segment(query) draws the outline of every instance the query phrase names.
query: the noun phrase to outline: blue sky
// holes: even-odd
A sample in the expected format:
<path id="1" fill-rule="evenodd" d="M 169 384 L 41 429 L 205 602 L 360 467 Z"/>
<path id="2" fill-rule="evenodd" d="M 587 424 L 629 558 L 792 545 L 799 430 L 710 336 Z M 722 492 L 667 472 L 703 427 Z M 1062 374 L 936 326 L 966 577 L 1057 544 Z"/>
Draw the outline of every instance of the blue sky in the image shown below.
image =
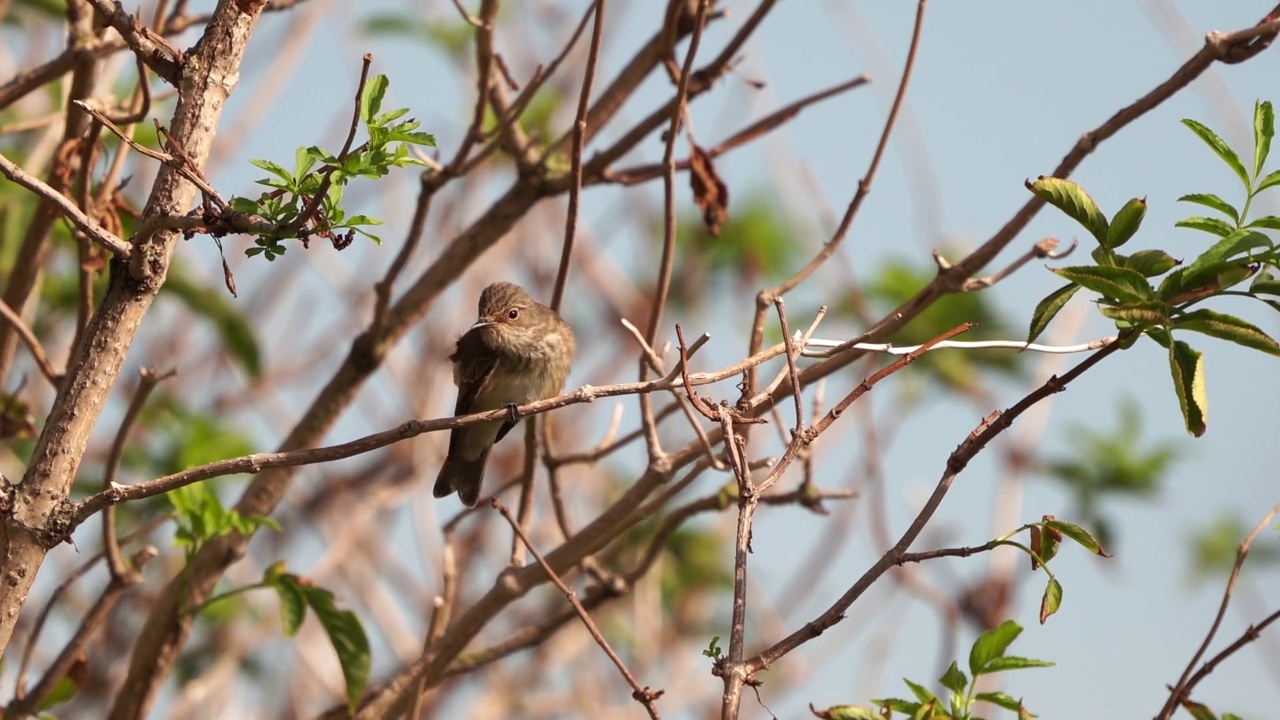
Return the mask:
<path id="1" fill-rule="evenodd" d="M 931 2 L 905 113 L 870 197 L 841 251 L 860 279 L 887 256 L 924 260 L 939 245 L 975 247 L 999 228 L 1028 197 L 1022 181 L 1051 171 L 1080 135 L 1164 80 L 1197 49 L 1204 32 L 1248 27 L 1271 8 L 1261 2 L 957 2 Z M 1280 498 L 1274 454 L 1277 360 L 1205 339 L 1210 405 L 1209 434 L 1193 442 L 1184 431 L 1161 352 L 1150 343 L 1111 358 L 1052 401 L 1039 448 L 1047 455 L 1070 454 L 1063 430 L 1073 424 L 1113 428 L 1118 397 L 1138 398 L 1148 438 L 1182 440 L 1190 449 L 1155 502 L 1119 503 L 1110 510 L 1121 526 L 1117 556 L 1106 561 L 1068 550 L 1054 564 L 1065 591 L 1063 610 L 1044 627 L 1035 622 L 1041 576 L 1023 584 L 1014 619 L 1027 628 L 1013 651 L 1058 662 L 1057 668 L 1016 673 L 1005 688 L 1046 719 L 1151 717 L 1200 641 L 1220 599 L 1220 582 L 1192 590 L 1186 577 L 1189 532 L 1225 511 L 1251 525 Z M 824 240 L 823 205 L 843 208 L 865 169 L 898 79 L 910 35 L 914 2 L 783 2 L 744 51 L 739 76 L 767 81 L 762 91 L 732 78 L 692 111 L 699 138 L 713 141 L 786 102 L 862 73 L 873 73 L 875 84 L 814 107 L 755 147 L 726 157 L 717 166 L 737 197 L 773 192 L 795 217 L 804 258 Z M 250 129 L 234 122 L 268 83 L 260 71 L 298 29 L 285 17 L 265 17 L 221 128 L 243 139 L 213 179 L 229 192 L 244 192 L 259 173 L 240 161 L 249 157 L 288 158 L 297 144 L 333 138 L 347 118 L 349 89 L 364 51 L 375 53 L 375 70 L 392 78 L 390 106 L 408 106 L 449 153 L 462 130 L 465 81 L 438 55 L 407 42 L 366 37 L 353 19 L 361 13 L 416 5 L 383 0 L 347 5 L 315 1 L 336 11 L 311 35 L 292 76 L 269 91 L 274 102 Z M 1074 175 L 1109 215 L 1133 196 L 1146 196 L 1150 212 L 1137 243 L 1191 256 L 1206 237 L 1172 224 L 1195 211 L 1174 201 L 1187 192 L 1214 192 L 1238 202 L 1240 190 L 1231 174 L 1178 120 L 1199 118 L 1239 147 L 1248 147 L 1248 114 L 1256 98 L 1275 101 L 1280 49 L 1238 66 L 1215 66 L 1191 87 L 1104 143 Z M 880 606 L 908 596 L 886 579 L 845 621 L 785 660 L 763 687 L 765 701 L 780 718 L 802 717 L 809 702 L 820 707 L 906 692 L 898 677 L 930 681 L 937 675 L 938 617 L 919 600 L 902 601 L 896 621 Z M 912 415 L 884 457 L 889 528 L 897 537 L 942 471 L 947 455 L 987 410 L 949 401 Z M 781 599 L 797 555 L 805 555 L 824 526 L 799 511 L 762 512 L 755 534 L 752 602 L 766 608 Z M 1253 718 L 1275 717 L 1280 691 L 1264 667 L 1265 655 L 1251 649 L 1238 654 L 1197 690 L 1200 701 Z M 934 522 L 952 544 L 978 544 L 993 536 L 991 498 L 997 468 L 988 455 L 966 469 Z M 825 608 L 875 558 L 859 511 L 853 541 L 803 605 L 778 609 L 787 633 Z M 602 78 L 615 71 L 651 25 L 654 3 L 611 2 Z M 1026 322 L 1031 305 L 1061 282 L 1036 263 L 987 292 L 1017 327 Z M 354 256 L 382 268 L 407 227 L 409 196 L 403 186 L 367 199 L 370 213 L 386 217 L 389 246 Z M 740 347 L 748 322 L 727 311 L 673 320 L 722 327 L 705 357 L 728 361 Z M 1025 485 L 1020 521 L 1070 513 L 1070 500 L 1055 487 L 1033 480 Z M 996 264 L 1047 235 L 1087 240 L 1065 215 L 1046 209 Z M 587 232 L 607 235 L 618 194 L 607 188 L 584 195 L 583 220 Z M 833 486 L 860 470 L 861 462 L 835 443 L 821 449 L 820 465 Z M 986 570 L 988 559 L 949 561 L 945 572 L 924 571 L 945 590 Z M 713 53 L 751 10 L 751 3 L 727 2 L 731 17 L 708 30 L 704 48 Z M 779 183 L 770 169 L 778 162 L 802 162 L 821 191 Z M 1245 573 L 1268 611 L 1280 602 L 1280 577 Z M 631 119 L 667 95 L 667 86 L 650 82 L 627 110 Z M 249 262 L 236 271 L 241 289 L 270 281 L 270 266 Z M 1085 321 L 1070 343 L 1110 334 L 1107 323 L 1085 306 Z M 877 416 L 891 414 L 900 392 L 891 384 L 867 398 Z M 1253 618 L 1229 611 L 1215 647 L 1235 638 Z M 1276 335 L 1280 317 L 1228 304 Z M 333 441 L 370 431 L 350 417 L 332 432 Z M 995 393 L 1001 408 L 1019 399 L 1026 388 L 1001 385 Z M 624 266 L 638 237 L 608 245 Z M 436 17 L 453 12 L 441 1 L 425 12 Z M 553 54 L 552 42 L 535 40 L 541 58 Z M 750 701 L 743 717 L 768 717 Z M 660 152 L 655 141 L 645 143 L 647 157 Z M 191 243 L 178 251 L 208 254 Z M 1270 199 L 1255 211 L 1275 212 Z"/>
<path id="2" fill-rule="evenodd" d="M 870 197 L 842 251 L 857 271 L 867 272 L 888 255 L 924 259 L 938 245 L 974 246 L 986 239 L 1027 199 L 1023 180 L 1051 171 L 1079 136 L 1168 77 L 1197 48 L 1203 32 L 1247 27 L 1270 8 L 1250 1 L 1168 4 L 1094 0 L 1071 3 L 931 3 L 905 114 Z M 1046 718 L 1153 716 L 1210 622 L 1219 598 L 1219 583 L 1192 591 L 1186 579 L 1186 541 L 1192 529 L 1227 511 L 1251 524 L 1280 497 L 1270 445 L 1276 423 L 1266 420 L 1279 397 L 1275 360 L 1206 339 L 1211 426 L 1205 438 L 1193 441 L 1184 432 L 1161 352 L 1150 344 L 1110 359 L 1052 402 L 1040 448 L 1048 455 L 1069 453 L 1062 431 L 1071 424 L 1113 428 L 1118 397 L 1139 398 L 1147 438 L 1183 440 L 1190 449 L 1155 502 L 1118 503 L 1111 511 L 1121 524 L 1119 554 L 1106 562 L 1071 550 L 1054 562 L 1066 590 L 1062 612 L 1043 627 L 1035 622 L 1041 576 L 1023 584 L 1014 618 L 1028 629 L 1013 648 L 1020 654 L 1053 660 L 1058 667 L 1015 674 L 1005 688 Z M 865 169 L 897 81 L 910 34 L 914 2 L 810 2 L 783 3 L 744 51 L 739 75 L 768 82 L 760 92 L 732 80 L 692 112 L 700 137 L 713 140 L 779 105 L 866 71 L 876 83 L 811 109 L 758 146 L 723 159 L 718 168 L 739 198 L 748 191 L 775 192 L 812 230 L 800 241 L 811 250 L 825 238 L 820 219 L 824 202 L 842 208 Z M 1238 201 L 1234 177 L 1177 121 L 1197 117 L 1239 146 L 1248 147 L 1248 113 L 1255 99 L 1273 99 L 1279 56 L 1274 49 L 1241 66 L 1216 66 L 1190 88 L 1103 144 L 1074 176 L 1109 214 L 1134 195 L 1147 197 L 1150 211 L 1138 242 L 1190 255 L 1205 237 L 1172 224 L 1192 211 L 1174 201 L 1187 192 L 1214 192 Z M 246 157 L 274 156 L 311 131 L 332 136 L 363 50 L 376 53 L 375 69 L 392 77 L 392 103 L 409 106 L 447 150 L 460 132 L 459 81 L 437 55 L 401 41 L 370 40 L 335 18 L 323 23 L 273 108 L 241 149 Z M 898 626 L 855 605 L 851 618 L 782 662 L 806 680 L 768 704 L 779 717 L 799 717 L 808 702 L 822 706 L 905 692 L 897 678 L 931 679 L 936 675 L 939 622 L 935 613 L 914 599 L 905 603 Z M 890 528 L 897 536 L 942 471 L 947 454 L 981 416 L 972 406 L 944 403 L 911 417 L 885 456 Z M 787 580 L 797 552 L 806 552 L 823 526 L 803 513 L 763 512 L 755 533 L 755 601 L 767 605 L 782 595 L 765 589 Z M 1270 717 L 1280 693 L 1263 668 L 1264 655 L 1247 649 L 1200 687 L 1196 696 L 1215 707 L 1255 718 Z M 989 538 L 995 466 L 984 457 L 962 475 L 935 522 L 953 543 L 976 544 Z M 787 632 L 822 610 L 874 557 L 861 531 L 805 605 L 783 610 Z M 1035 263 L 989 293 L 1019 326 L 1032 304 L 1060 282 Z M 602 77 L 616 69 L 649 23 L 642 4 L 613 3 Z M 1069 513 L 1070 501 L 1056 488 L 1034 480 L 1026 485 L 1021 520 Z M 1045 236 L 1080 237 L 1080 229 L 1050 209 L 1041 213 L 1001 260 Z M 782 155 L 809 167 L 825 200 L 806 188 L 778 187 L 767 168 Z M 583 217 L 588 231 L 605 233 L 615 198 L 606 190 L 586 193 Z M 861 465 L 836 446 L 823 448 L 821 463 L 835 483 Z M 731 17 L 706 33 L 706 52 L 714 51 L 748 14 L 750 4 L 734 2 Z M 987 567 L 985 560 L 955 561 L 933 581 L 974 576 Z M 730 358 L 745 321 L 711 316 L 701 321 L 738 323 L 711 357 Z M 1087 309 L 1076 342 L 1111 333 L 1106 322 Z M 1273 607 L 1280 599 L 1278 578 L 1253 575 L 1247 579 Z M 250 65 L 229 110 L 232 118 L 260 81 Z M 630 107 L 633 118 L 668 91 L 651 83 Z M 888 580 L 868 597 L 868 607 L 904 595 Z M 1249 619 L 1231 611 L 1219 637 L 1235 638 Z M 408 218 L 401 198 L 385 236 L 398 238 Z M 877 414 L 892 412 L 892 387 L 869 396 Z M 233 163 L 219 180 L 229 188 L 252 177 Z M 265 280 L 268 267 L 241 271 L 240 286 Z M 1275 334 L 1278 318 L 1236 308 Z M 283 39 L 284 23 L 268 17 L 260 33 Z M 1001 387 L 998 404 L 1005 407 L 1023 394 L 1021 388 Z M 369 2 L 360 9 L 403 8 L 396 2 Z M 743 717 L 767 717 L 749 701 Z M 1187 26 L 1161 29 L 1174 16 Z M 269 53 L 259 38 L 258 60 Z M 330 92 L 335 76 L 344 90 Z"/>

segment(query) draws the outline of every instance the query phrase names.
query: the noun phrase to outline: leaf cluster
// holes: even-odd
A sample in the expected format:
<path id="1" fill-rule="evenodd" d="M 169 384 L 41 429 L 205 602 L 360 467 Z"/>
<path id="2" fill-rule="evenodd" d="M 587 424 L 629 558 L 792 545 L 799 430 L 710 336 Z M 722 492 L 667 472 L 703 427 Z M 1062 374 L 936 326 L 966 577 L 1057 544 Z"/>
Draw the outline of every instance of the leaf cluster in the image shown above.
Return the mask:
<path id="1" fill-rule="evenodd" d="M 254 159 L 249 162 L 271 174 L 256 183 L 271 188 L 255 199 L 239 197 L 231 199 L 233 211 L 259 217 L 271 226 L 269 230 L 250 230 L 255 237 L 255 246 L 246 250 L 246 256 L 261 255 L 270 261 L 286 252 L 285 239 L 300 239 L 305 245 L 312 236 L 329 238 L 339 250 L 348 246 L 357 232 L 380 244 L 381 239 L 363 228 L 383 224 L 380 219 L 361 214 L 349 215 L 342 205 L 344 189 L 355 178 L 381 179 L 394 167 L 423 166 L 424 162 L 410 155 L 409 145 L 435 147 L 435 137 L 418 129 L 420 125 L 415 119 L 401 119 L 410 112 L 407 108 L 380 111 L 390 82 L 385 75 L 376 75 L 368 82 L 361 95 L 359 116 L 368 136 L 365 144 L 336 156 L 314 145 L 296 149 L 294 167 L 290 170 L 270 160 Z"/>
<path id="2" fill-rule="evenodd" d="M 979 678 L 1017 669 L 1054 666 L 1052 662 L 1006 654 L 1008 648 L 1023 630 L 1017 623 L 1010 620 L 981 634 L 970 649 L 967 675 L 954 660 L 939 680 L 940 685 L 951 693 L 945 702 L 924 685 L 903 678 L 914 699 L 892 698 L 871 700 L 879 709 L 851 706 L 838 706 L 815 712 L 816 716 L 829 720 L 887 720 L 899 712 L 913 720 L 981 720 L 973 712 L 974 706 L 982 701 L 1017 713 L 1018 720 L 1027 720 L 1038 716 L 1027 711 L 1020 700 L 1002 691 L 978 692 L 977 687 Z"/>
<path id="3" fill-rule="evenodd" d="M 1276 273 L 1280 258 L 1275 242 L 1263 231 L 1280 229 L 1279 216 L 1248 217 L 1250 205 L 1261 192 L 1280 184 L 1280 169 L 1264 175 L 1263 171 L 1274 135 L 1274 115 L 1271 102 L 1258 102 L 1254 114 L 1254 151 L 1249 169 L 1231 147 L 1204 124 L 1188 119 L 1182 122 L 1232 170 L 1244 187 L 1246 197 L 1240 210 L 1215 194 L 1197 193 L 1182 196 L 1180 200 L 1212 209 L 1225 217 L 1192 216 L 1175 225 L 1204 232 L 1216 239 L 1188 264 L 1159 249 L 1144 249 L 1127 255 L 1118 251 L 1138 232 L 1146 212 L 1146 199 L 1133 198 L 1108 219 L 1081 186 L 1066 180 L 1042 176 L 1026 187 L 1082 225 L 1099 244 L 1091 253 L 1095 264 L 1059 268 L 1052 270 L 1070 282 L 1044 298 L 1033 311 L 1027 342 L 1039 336 L 1070 298 L 1082 288 L 1098 293 L 1099 312 L 1116 323 L 1126 348 L 1144 335 L 1167 349 L 1171 376 L 1188 432 L 1199 437 L 1207 429 L 1207 398 L 1202 354 L 1185 341 L 1174 337 L 1174 331 L 1196 332 L 1280 357 L 1280 343 L 1244 319 L 1195 305 L 1226 295 L 1251 297 L 1280 312 L 1280 288 Z M 1249 278 L 1254 278 L 1247 291 L 1232 290 Z"/>

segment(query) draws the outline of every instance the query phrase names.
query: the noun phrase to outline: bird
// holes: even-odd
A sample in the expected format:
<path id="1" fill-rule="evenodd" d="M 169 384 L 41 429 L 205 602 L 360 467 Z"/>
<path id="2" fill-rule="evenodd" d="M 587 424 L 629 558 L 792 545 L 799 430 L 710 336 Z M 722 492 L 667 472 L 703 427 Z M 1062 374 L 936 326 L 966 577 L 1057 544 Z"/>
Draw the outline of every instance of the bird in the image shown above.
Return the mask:
<path id="1" fill-rule="evenodd" d="M 571 328 L 556 311 L 533 300 L 523 288 L 511 282 L 496 282 L 486 287 L 479 296 L 476 322 L 457 340 L 455 352 L 449 358 L 453 365 L 453 380 L 458 389 L 454 415 L 459 416 L 507 407 L 511 412 L 511 418 L 452 429 L 446 457 L 434 484 L 433 495 L 437 498 L 445 497 L 456 491 L 460 502 L 468 508 L 475 506 L 479 498 L 486 461 L 493 445 L 504 437 L 520 421 L 515 415 L 515 406 L 553 397 L 561 391 L 576 354 L 575 338 Z"/>

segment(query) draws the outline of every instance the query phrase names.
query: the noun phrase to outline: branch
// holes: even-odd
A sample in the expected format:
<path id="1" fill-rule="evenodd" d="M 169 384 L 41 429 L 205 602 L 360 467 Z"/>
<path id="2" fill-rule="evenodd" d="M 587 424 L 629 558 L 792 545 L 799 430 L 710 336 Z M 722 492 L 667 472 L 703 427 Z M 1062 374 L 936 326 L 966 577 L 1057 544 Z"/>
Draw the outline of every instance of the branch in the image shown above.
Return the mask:
<path id="1" fill-rule="evenodd" d="M 1258 627 L 1250 627 L 1242 637 L 1208 663 L 1192 678 L 1192 670 L 1206 652 L 1221 624 L 1232 596 L 1237 580 L 1254 539 L 1267 527 L 1280 511 L 1280 504 L 1276 504 L 1257 524 L 1238 546 L 1235 561 L 1226 585 L 1218 611 L 1202 643 L 1190 660 L 1176 684 L 1171 688 L 1169 697 L 1157 716 L 1157 720 L 1168 720 L 1181 702 L 1189 697 L 1194 686 L 1211 672 L 1213 668 L 1233 652 L 1257 637 L 1259 631 L 1280 616 L 1279 612 L 1269 617 Z"/>
<path id="2" fill-rule="evenodd" d="M 30 328 L 25 324 L 20 316 L 0 298 L 0 314 L 19 336 L 27 347 L 37 365 L 42 373 L 55 389 L 59 388 L 64 374 L 54 368 L 38 339 Z"/>
<path id="3" fill-rule="evenodd" d="M 182 71 L 181 67 L 185 60 L 183 53 L 177 49 L 126 11 L 118 0 L 88 0 L 120 35 L 134 52 L 158 75 L 174 87 L 179 87 Z"/>
<path id="4" fill-rule="evenodd" d="M 982 421 L 947 459 L 946 467 L 934 491 L 916 517 L 894 546 L 887 551 L 827 610 L 795 632 L 745 662 L 745 675 L 749 681 L 757 673 L 842 620 L 845 612 L 879 577 L 897 564 L 935 513 L 956 478 L 973 458 L 1022 414 L 1041 400 L 1065 389 L 1072 381 L 1122 347 L 1124 343 L 1113 343 L 1097 351 L 1061 377 L 1053 376 L 1041 386 L 1027 395 L 1004 412 L 996 411 Z M 823 426 L 821 421 L 811 428 L 810 432 Z"/>
<path id="5" fill-rule="evenodd" d="M 570 266 L 577 226 L 583 173 L 583 152 L 586 130 L 586 122 L 592 85 L 596 73 L 603 33 L 603 24 L 606 0 L 597 0 L 594 4 L 594 20 L 591 41 L 574 124 L 570 156 L 572 180 L 569 193 L 564 242 L 550 307 L 556 311 L 560 310 Z"/>
<path id="6" fill-rule="evenodd" d="M 633 690 L 632 697 L 644 707 L 650 716 L 656 720 L 660 717 L 654 703 L 665 691 L 655 691 L 647 686 L 642 688 L 638 682 L 609 644 L 577 597 L 573 590 L 569 588 L 534 547 L 506 506 L 495 498 L 491 502 L 492 506 L 501 513 L 538 563 L 545 571 L 552 582 L 566 597 L 589 632 L 616 667 Z"/>
<path id="7" fill-rule="evenodd" d="M 69 222 L 94 242 L 113 252 L 122 259 L 130 259 L 132 249 L 131 245 L 100 226 L 86 215 L 68 198 L 37 178 L 31 175 L 2 155 L 0 155 L 0 171 L 12 181 L 56 205 Z"/>
<path id="8" fill-rule="evenodd" d="M 847 235 L 862 204 L 870 191 L 905 97 L 913 71 L 922 33 L 923 23 L 927 0 L 919 0 L 909 48 L 899 85 L 871 161 L 833 236 L 809 262 L 776 288 L 761 291 L 757 296 L 756 309 L 749 345 L 750 352 L 754 352 L 762 344 L 766 311 L 775 298 L 785 295 L 805 280 L 832 256 Z M 747 374 L 747 393 L 753 392 L 756 386 L 755 372 Z"/>

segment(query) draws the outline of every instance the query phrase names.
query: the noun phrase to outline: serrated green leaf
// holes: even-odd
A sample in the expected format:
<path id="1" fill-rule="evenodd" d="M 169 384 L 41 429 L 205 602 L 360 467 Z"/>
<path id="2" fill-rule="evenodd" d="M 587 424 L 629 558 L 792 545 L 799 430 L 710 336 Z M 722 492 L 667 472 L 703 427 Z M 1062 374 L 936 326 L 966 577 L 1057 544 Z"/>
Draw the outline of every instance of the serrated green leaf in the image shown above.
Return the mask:
<path id="1" fill-rule="evenodd" d="M 1054 291 L 1039 302 L 1033 312 L 1026 342 L 1030 343 L 1035 341 L 1040 334 L 1044 331 L 1056 315 L 1066 304 L 1081 286 L 1073 282 Z"/>
<path id="2" fill-rule="evenodd" d="M 940 679 L 941 685 L 946 688 L 957 694 L 962 694 L 968 686 L 968 679 L 964 672 L 959 669 L 957 664 L 954 660 Z"/>
<path id="3" fill-rule="evenodd" d="M 267 171 L 279 177 L 287 183 L 292 183 L 294 178 L 288 171 L 278 164 L 265 159 L 249 159 L 250 164 Z"/>
<path id="4" fill-rule="evenodd" d="M 1174 226 L 1193 229 L 1203 231 L 1221 237 L 1225 237 L 1236 231 L 1235 226 L 1217 218 L 1198 216 L 1192 216 L 1176 222 Z"/>
<path id="5" fill-rule="evenodd" d="M 349 710 L 354 713 L 367 681 L 371 662 L 368 640 L 363 628 L 356 615 L 350 611 L 340 610 L 335 606 L 333 593 L 323 588 L 299 584 L 300 589 L 328 636 L 335 650 L 345 680 Z"/>
<path id="6" fill-rule="evenodd" d="M 1179 198 L 1178 201 L 1198 204 L 1221 212 L 1229 217 L 1233 223 L 1238 224 L 1240 218 L 1238 210 L 1232 205 L 1215 194 L 1203 193 L 1194 193 L 1185 195 Z"/>
<path id="7" fill-rule="evenodd" d="M 974 695 L 976 700 L 993 704 L 1004 709 L 1016 712 L 1020 706 L 1020 701 L 1003 692 L 997 691 L 993 692 L 981 692 Z"/>
<path id="8" fill-rule="evenodd" d="M 1280 184 L 1280 170 L 1277 170 L 1270 173 L 1261 180 L 1255 190 L 1255 194 L 1261 192 L 1261 191 Z"/>
<path id="9" fill-rule="evenodd" d="M 1110 557 L 1097 539 L 1082 526 L 1057 519 L 1045 521 L 1045 525 L 1056 530 L 1077 543 L 1090 552 L 1105 557 Z"/>
<path id="10" fill-rule="evenodd" d="M 1130 303 L 1116 306 L 1106 305 L 1099 305 L 1098 308 L 1102 315 L 1110 319 L 1136 326 L 1163 325 L 1169 321 L 1169 308 L 1167 304 L 1161 302 L 1151 301 L 1152 302 Z"/>
<path id="11" fill-rule="evenodd" d="M 1011 643 L 1015 640 L 1023 630 L 1015 621 L 1007 620 L 999 626 L 983 632 L 972 646 L 969 659 L 970 674 L 976 677 L 986 673 L 992 661 L 1002 656 Z"/>
<path id="12" fill-rule="evenodd" d="M 1227 235 L 1206 250 L 1189 265 L 1187 271 L 1188 279 L 1198 276 L 1202 270 L 1217 263 L 1237 259 L 1237 256 L 1251 254 L 1253 250 L 1262 249 L 1271 250 L 1274 246 L 1273 240 L 1259 232 L 1241 229 Z"/>
<path id="13" fill-rule="evenodd" d="M 1026 187 L 1039 197 L 1059 209 L 1086 228 L 1101 245 L 1106 245 L 1108 226 L 1107 220 L 1090 196 L 1077 184 L 1068 180 L 1044 176 L 1040 176 L 1035 182 L 1026 182 Z"/>
<path id="14" fill-rule="evenodd" d="M 1175 329 L 1197 332 L 1228 341 L 1280 357 L 1280 344 L 1259 328 L 1240 318 L 1206 309 L 1199 309 L 1179 316 L 1174 321 Z"/>
<path id="15" fill-rule="evenodd" d="M 389 84 L 389 79 L 384 74 L 378 74 L 368 80 L 361 96 L 361 119 L 367 124 L 371 124 L 380 111 L 383 100 Z"/>
<path id="16" fill-rule="evenodd" d="M 1052 667 L 1056 664 L 1053 662 L 1014 656 L 1004 656 L 993 659 L 988 665 L 987 674 L 1011 670 L 1044 667 Z"/>
<path id="17" fill-rule="evenodd" d="M 1154 298 L 1154 290 L 1143 275 L 1128 268 L 1092 266 L 1072 266 L 1062 268 L 1052 269 L 1053 272 L 1092 291 L 1097 292 L 1106 298 L 1130 302 L 1138 302 Z"/>
<path id="18" fill-rule="evenodd" d="M 300 147 L 295 150 L 295 163 L 294 178 L 301 178 L 309 172 L 317 160 L 314 154 L 310 152 L 308 148 Z"/>
<path id="19" fill-rule="evenodd" d="M 1269 153 L 1271 141 L 1274 135 L 1274 115 L 1272 106 L 1269 101 L 1255 102 L 1254 125 L 1255 153 L 1253 174 L 1256 178 L 1260 173 Z"/>
<path id="20" fill-rule="evenodd" d="M 260 204 L 256 201 L 247 198 L 239 197 L 233 197 L 230 201 L 230 206 L 233 211 L 246 214 L 259 214 L 260 210 Z"/>
<path id="21" fill-rule="evenodd" d="M 1183 119 L 1182 123 L 1186 126 L 1213 150 L 1231 169 L 1239 178 L 1246 189 L 1250 189 L 1250 181 L 1247 173 L 1239 157 L 1230 146 L 1206 126 L 1192 119 Z"/>
<path id="22" fill-rule="evenodd" d="M 1108 226 L 1104 244 L 1107 248 L 1114 249 L 1123 245 L 1137 232 L 1145 216 L 1147 207 L 1145 198 L 1132 198 L 1114 216 Z"/>
<path id="23" fill-rule="evenodd" d="M 1272 215 L 1267 215 L 1256 218 L 1248 223 L 1245 227 L 1250 228 L 1263 228 L 1267 229 L 1280 230 L 1280 217 Z"/>
<path id="24" fill-rule="evenodd" d="M 888 708 L 893 711 L 910 715 L 915 713 L 921 707 L 921 703 L 909 701 L 904 699 L 896 698 L 888 698 L 884 699 L 873 699 L 870 701 L 879 707 Z"/>
<path id="25" fill-rule="evenodd" d="M 877 711 L 856 706 L 833 706 L 822 711 L 823 715 L 831 720 L 883 720 L 883 716 Z"/>
<path id="26" fill-rule="evenodd" d="M 937 699 L 933 693 L 922 685 L 915 683 L 908 679 L 904 678 L 903 681 L 910 689 L 915 697 L 922 703 L 926 703 Z"/>
<path id="27" fill-rule="evenodd" d="M 1207 428 L 1207 398 L 1205 386 L 1203 355 L 1182 341 L 1174 341 L 1170 351 L 1170 367 L 1185 426 L 1189 433 L 1196 437 L 1202 436 Z"/>
<path id="28" fill-rule="evenodd" d="M 1062 584 L 1057 582 L 1057 578 L 1050 578 L 1044 590 L 1044 594 L 1041 598 L 1041 626 L 1062 606 Z"/>
<path id="29" fill-rule="evenodd" d="M 1125 259 L 1123 267 L 1133 270 L 1148 278 L 1163 275 L 1181 262 L 1164 251 L 1157 249 L 1145 249 L 1137 252 Z"/>

